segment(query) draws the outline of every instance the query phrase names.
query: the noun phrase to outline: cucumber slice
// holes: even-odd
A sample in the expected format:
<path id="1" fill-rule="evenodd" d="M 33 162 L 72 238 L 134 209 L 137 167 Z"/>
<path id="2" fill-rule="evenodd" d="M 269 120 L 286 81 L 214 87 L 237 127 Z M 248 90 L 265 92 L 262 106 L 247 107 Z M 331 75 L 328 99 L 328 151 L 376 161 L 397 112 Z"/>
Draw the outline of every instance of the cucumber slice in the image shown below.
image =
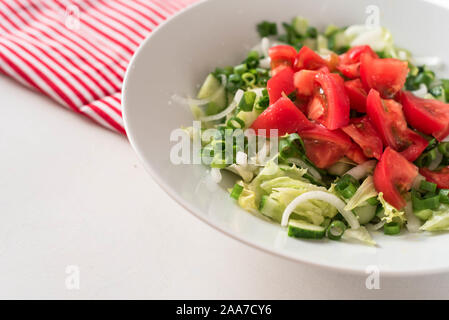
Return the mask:
<path id="1" fill-rule="evenodd" d="M 290 220 L 288 226 L 288 236 L 298 238 L 316 239 L 320 239 L 324 237 L 326 232 L 325 228 L 321 226 L 316 226 L 300 220 Z"/>
<path id="2" fill-rule="evenodd" d="M 324 35 L 319 34 L 317 38 L 317 50 L 320 51 L 324 49 L 328 49 L 328 41 L 327 37 L 323 36 Z"/>
<path id="3" fill-rule="evenodd" d="M 225 108 L 227 100 L 225 88 L 221 85 L 220 81 L 213 75 L 209 74 L 200 89 L 197 96 L 198 99 L 212 99 L 211 101 L 219 108 L 218 112 Z"/>
<path id="4" fill-rule="evenodd" d="M 266 195 L 264 195 L 261 199 L 259 206 L 259 210 L 262 214 L 279 223 L 280 223 L 282 219 L 282 215 L 284 211 L 285 207 L 276 200 L 273 199 Z"/>
<path id="5" fill-rule="evenodd" d="M 245 125 L 245 128 L 249 128 L 256 119 L 258 117 L 259 113 L 255 110 L 249 112 L 241 111 L 237 114 L 237 117 L 244 121 Z"/>
<path id="6" fill-rule="evenodd" d="M 308 20 L 300 16 L 298 16 L 294 18 L 292 22 L 292 25 L 294 29 L 299 35 L 304 36 L 306 35 L 309 25 Z"/>
<path id="7" fill-rule="evenodd" d="M 376 206 L 367 205 L 365 206 L 358 207 L 353 210 L 354 212 L 358 217 L 359 223 L 361 224 L 365 224 L 369 222 L 375 217 L 376 213 Z"/>

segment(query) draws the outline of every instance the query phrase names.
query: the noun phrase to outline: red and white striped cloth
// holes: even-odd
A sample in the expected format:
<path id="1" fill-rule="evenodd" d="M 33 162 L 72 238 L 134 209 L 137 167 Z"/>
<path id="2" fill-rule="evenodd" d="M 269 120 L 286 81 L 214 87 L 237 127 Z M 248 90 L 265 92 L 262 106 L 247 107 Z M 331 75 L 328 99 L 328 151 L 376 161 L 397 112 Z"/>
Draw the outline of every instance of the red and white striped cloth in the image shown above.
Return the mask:
<path id="1" fill-rule="evenodd" d="M 121 111 L 121 87 L 128 62 L 142 40 L 159 24 L 173 14 L 197 0 L 0 0 L 0 72 L 5 74 L 49 97 L 61 104 L 87 117 L 108 128 L 125 134 Z"/>

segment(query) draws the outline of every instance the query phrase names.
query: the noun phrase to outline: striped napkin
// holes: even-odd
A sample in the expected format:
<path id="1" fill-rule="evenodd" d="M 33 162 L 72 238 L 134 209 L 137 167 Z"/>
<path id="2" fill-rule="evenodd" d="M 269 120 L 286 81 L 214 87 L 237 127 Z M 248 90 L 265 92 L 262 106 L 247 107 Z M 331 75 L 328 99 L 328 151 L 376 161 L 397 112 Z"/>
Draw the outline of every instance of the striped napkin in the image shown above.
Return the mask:
<path id="1" fill-rule="evenodd" d="M 121 110 L 121 87 L 128 62 L 143 39 L 162 22 L 176 12 L 197 0 L 0 0 L 0 72 L 41 93 L 52 98 L 60 104 L 91 119 L 107 128 L 125 134 Z"/>

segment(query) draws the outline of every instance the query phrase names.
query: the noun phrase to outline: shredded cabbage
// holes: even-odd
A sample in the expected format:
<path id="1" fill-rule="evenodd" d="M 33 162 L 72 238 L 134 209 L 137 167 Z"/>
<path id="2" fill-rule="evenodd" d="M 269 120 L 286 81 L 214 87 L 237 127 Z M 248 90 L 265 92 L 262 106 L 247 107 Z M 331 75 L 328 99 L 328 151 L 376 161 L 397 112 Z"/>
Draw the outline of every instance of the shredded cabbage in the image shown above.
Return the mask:
<path id="1" fill-rule="evenodd" d="M 394 222 L 403 223 L 407 220 L 406 219 L 404 211 L 400 211 L 398 210 L 394 207 L 384 200 L 382 191 L 378 195 L 378 199 L 381 203 L 384 209 L 384 216 L 382 219 L 387 223 Z"/>
<path id="2" fill-rule="evenodd" d="M 360 186 L 357 190 L 353 197 L 349 200 L 345 208 L 345 209 L 349 211 L 359 206 L 367 204 L 364 202 L 369 199 L 378 195 L 378 193 L 375 188 L 374 185 L 373 177 L 372 176 L 368 176 Z"/>

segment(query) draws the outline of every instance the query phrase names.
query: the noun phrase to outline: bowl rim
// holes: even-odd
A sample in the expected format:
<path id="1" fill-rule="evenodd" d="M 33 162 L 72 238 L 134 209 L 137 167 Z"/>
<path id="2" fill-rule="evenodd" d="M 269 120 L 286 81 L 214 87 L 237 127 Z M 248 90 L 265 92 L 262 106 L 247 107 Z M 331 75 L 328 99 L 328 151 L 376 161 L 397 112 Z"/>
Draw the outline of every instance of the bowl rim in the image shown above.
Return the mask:
<path id="1" fill-rule="evenodd" d="M 317 267 L 324 270 L 338 272 L 344 274 L 359 275 L 367 275 L 366 270 L 356 267 L 348 266 L 346 267 L 324 263 L 316 262 L 311 259 L 293 256 L 286 253 L 270 249 L 254 241 L 248 239 L 224 228 L 215 223 L 206 217 L 196 212 L 197 210 L 181 197 L 165 183 L 163 177 L 146 162 L 142 152 L 136 143 L 137 138 L 134 134 L 128 119 L 128 113 L 129 107 L 127 101 L 126 89 L 129 85 L 130 74 L 137 57 L 145 46 L 152 40 L 153 36 L 162 30 L 167 24 L 172 23 L 180 16 L 205 4 L 215 0 L 199 0 L 199 1 L 184 8 L 169 17 L 158 25 L 141 43 L 134 53 L 129 62 L 124 77 L 121 96 L 122 114 L 125 130 L 129 141 L 139 160 L 145 169 L 160 187 L 174 200 L 183 208 L 191 214 L 209 226 L 235 240 L 243 243 L 251 247 L 272 255 L 286 259 L 295 262 L 304 264 L 313 267 Z M 382 268 L 380 271 L 382 276 L 387 278 L 394 277 L 405 277 L 430 275 L 434 275 L 449 272 L 449 264 L 445 267 L 412 269 L 403 271 L 395 269 L 386 269 Z M 440 6 L 440 4 L 427 0 L 417 0 L 436 6 Z"/>

